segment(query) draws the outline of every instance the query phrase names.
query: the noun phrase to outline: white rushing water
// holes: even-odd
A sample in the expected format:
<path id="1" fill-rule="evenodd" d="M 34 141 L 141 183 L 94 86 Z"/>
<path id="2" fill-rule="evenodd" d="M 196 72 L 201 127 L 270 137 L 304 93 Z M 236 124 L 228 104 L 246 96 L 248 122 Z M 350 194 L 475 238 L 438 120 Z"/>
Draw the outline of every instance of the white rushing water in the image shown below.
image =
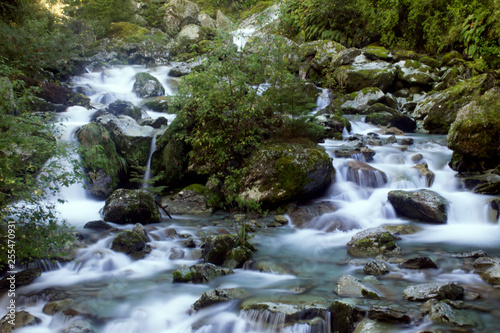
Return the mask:
<path id="1" fill-rule="evenodd" d="M 425 188 L 425 183 L 413 167 L 412 157 L 419 153 L 437 177 L 430 189 L 440 194 L 450 202 L 448 223 L 442 225 L 418 224 L 422 231 L 401 237 L 404 251 L 434 255 L 429 249 L 495 249 L 500 235 L 498 225 L 487 221 L 485 206 L 488 196 L 477 195 L 460 189 L 454 173 L 447 165 L 452 153 L 443 143 L 445 138 L 436 136 L 410 135 L 416 142 L 405 150 L 397 143 L 371 147 L 376 153 L 370 165 L 386 173 L 388 182 L 376 188 L 358 185 L 344 170 L 349 159 L 334 158 L 333 163 L 336 170 L 336 182 L 325 196 L 316 200 L 334 202 L 340 209 L 317 218 L 309 229 L 297 229 L 290 225 L 274 229 L 262 229 L 252 240 L 258 249 L 253 258 L 256 262 L 267 261 L 287 267 L 287 274 L 264 273 L 249 269 L 236 269 L 235 274 L 213 280 L 208 285 L 172 284 L 172 273 L 180 264 L 191 265 L 200 262 L 197 249 L 189 249 L 183 246 L 186 239 L 192 237 L 199 246 L 201 235 L 215 233 L 224 228 L 225 215 L 202 218 L 174 216 L 173 220 L 164 219 L 161 223 L 148 226 L 152 251 L 144 259 L 136 260 L 110 249 L 115 232 L 92 233 L 82 227 L 86 222 L 101 219 L 100 211 L 105 202 L 89 198 L 81 184 L 77 184 L 61 192 L 67 203 L 58 206 L 62 216 L 78 231 L 86 235 L 88 246 L 79 251 L 76 259 L 45 272 L 31 284 L 18 290 L 18 295 L 32 295 L 18 300 L 18 310 L 24 309 L 43 320 L 40 325 L 21 329 L 17 332 L 58 333 L 79 319 L 93 326 L 94 332 L 115 333 L 184 333 L 256 333 L 267 332 L 284 333 L 311 332 L 311 326 L 305 323 L 279 328 L 285 318 L 265 312 L 239 311 L 237 301 L 213 306 L 193 313 L 191 306 L 205 291 L 215 288 L 242 288 L 251 295 L 274 297 L 302 295 L 336 298 L 332 291 L 336 282 L 342 274 L 359 274 L 360 267 L 340 264 L 346 256 L 346 244 L 354 234 L 362 229 L 387 224 L 405 224 L 414 222 L 398 217 L 387 200 L 388 191 L 395 189 L 414 189 Z M 148 70 L 141 66 L 121 66 L 107 69 L 104 73 L 89 73 L 73 79 L 75 86 L 87 91 L 96 107 L 107 105 L 118 98 L 129 100 L 138 105 L 142 101 L 131 93 L 134 73 L 146 70 L 157 77 L 170 95 L 175 89 L 167 75 L 169 67 Z M 388 298 L 397 299 L 405 286 L 411 282 L 457 281 L 486 288 L 478 276 L 455 268 L 452 263 L 444 260 L 438 273 L 402 270 L 393 264 L 392 269 L 402 275 L 394 285 L 390 279 L 379 281 Z M 68 141 L 74 140 L 74 131 L 87 122 L 93 112 L 76 106 L 63 113 L 65 128 L 63 138 Z M 49 299 L 50 293 L 73 300 L 72 308 L 81 314 L 73 318 L 60 314 L 52 316 L 43 313 L 43 307 Z M 329 222 L 336 219 L 357 223 L 359 228 L 344 232 L 325 232 Z M 352 123 L 352 131 L 343 135 L 374 133 L 379 129 L 360 120 Z M 346 141 L 327 140 L 323 145 L 329 154 L 334 157 L 334 151 L 350 144 Z M 329 332 L 330 323 L 328 315 L 321 327 L 314 332 Z M 4 295 L 0 300 L 0 309 L 5 309 L 8 298 Z M 175 229 L 180 237 L 168 237 L 170 229 Z M 111 224 L 117 228 L 129 231 L 133 227 Z M 147 112 L 149 116 L 156 117 L 165 115 Z M 405 332 L 417 332 L 419 327 Z M 382 141 L 388 137 L 381 135 Z"/>

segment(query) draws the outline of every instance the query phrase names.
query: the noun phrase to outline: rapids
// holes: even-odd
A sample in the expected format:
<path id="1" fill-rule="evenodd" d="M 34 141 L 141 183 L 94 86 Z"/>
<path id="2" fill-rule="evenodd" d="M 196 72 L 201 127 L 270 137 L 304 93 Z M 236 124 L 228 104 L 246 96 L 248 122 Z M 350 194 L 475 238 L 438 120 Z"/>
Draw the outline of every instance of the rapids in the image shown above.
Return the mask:
<path id="1" fill-rule="evenodd" d="M 231 302 L 192 312 L 190 307 L 205 291 L 215 288 L 243 288 L 252 297 L 284 298 L 299 295 L 331 301 L 339 298 L 334 291 L 336 282 L 341 275 L 351 274 L 363 279 L 362 266 L 348 263 L 345 243 L 359 230 L 386 224 L 416 224 L 422 229 L 413 235 L 403 235 L 398 242 L 405 257 L 428 256 L 438 263 L 440 269 L 421 271 L 403 269 L 392 263 L 390 276 L 371 281 L 384 296 L 383 304 L 402 304 L 401 293 L 406 286 L 422 282 L 457 281 L 481 293 L 484 298 L 476 303 L 488 309 L 480 314 L 485 332 L 497 329 L 498 313 L 493 310 L 500 307 L 499 292 L 481 280 L 479 276 L 463 269 L 458 259 L 451 257 L 447 253 L 482 249 L 491 256 L 500 255 L 498 225 L 487 221 L 485 205 L 488 196 L 474 194 L 459 187 L 454 172 L 446 165 L 452 155 L 443 136 L 411 134 L 415 142 L 406 150 L 396 143 L 370 147 L 377 152 L 371 165 L 387 174 L 387 184 L 374 188 L 359 185 L 349 180 L 344 170 L 348 159 L 334 158 L 333 163 L 336 170 L 336 182 L 323 197 L 310 202 L 330 201 L 340 207 L 333 215 L 357 222 L 362 228 L 344 232 L 325 232 L 327 226 L 320 216 L 310 229 L 297 229 L 291 223 L 283 227 L 261 229 L 251 240 L 258 250 L 254 253 L 253 261 L 274 263 L 286 268 L 287 274 L 264 273 L 251 269 L 236 269 L 235 274 L 212 280 L 208 285 L 172 284 L 172 272 L 181 264 L 191 265 L 199 262 L 195 249 L 182 248 L 182 242 L 191 236 L 199 246 L 201 235 L 217 233 L 222 229 L 231 231 L 232 225 L 227 222 L 228 214 L 220 211 L 209 217 L 174 216 L 171 220 L 164 216 L 161 223 L 146 226 L 151 238 L 152 252 L 142 260 L 134 261 L 124 254 L 111 251 L 110 246 L 114 234 L 107 232 L 97 233 L 82 228 L 86 222 L 101 219 L 100 210 L 105 203 L 88 197 L 80 183 L 62 191 L 62 196 L 68 202 L 58 205 L 61 216 L 78 231 L 87 237 L 88 246 L 80 250 L 75 261 L 46 267 L 46 271 L 30 285 L 18 288 L 17 311 L 24 309 L 42 320 L 41 325 L 19 329 L 20 333 L 56 333 L 80 319 L 91 323 L 95 332 L 110 333 L 203 333 L 312 332 L 310 325 L 298 323 L 279 330 L 284 318 L 265 312 L 240 311 L 237 302 Z M 449 222 L 443 225 L 416 223 L 398 217 L 387 200 L 387 193 L 394 189 L 418 189 L 426 185 L 413 167 L 412 156 L 419 153 L 436 176 L 432 189 L 450 201 Z M 140 104 L 141 100 L 131 93 L 135 72 L 148 70 L 141 66 L 119 66 L 110 68 L 101 73 L 90 73 L 74 78 L 73 87 L 87 92 L 96 108 L 102 107 L 119 98 Z M 64 126 L 64 140 L 73 141 L 75 129 L 88 122 L 93 111 L 73 106 L 61 115 Z M 50 316 L 43 313 L 43 307 L 52 295 L 73 300 L 72 308 L 80 314 L 74 318 L 60 314 Z M 170 67 L 164 66 L 148 71 L 160 80 L 170 95 L 175 92 L 175 82 L 166 76 Z M 387 332 L 414 332 L 434 326 L 427 320 L 417 326 L 390 326 Z M 353 122 L 352 131 L 343 135 L 366 134 L 379 129 L 358 120 Z M 333 158 L 335 150 L 348 146 L 348 141 L 327 140 L 323 146 Z M 0 300 L 0 316 L 5 315 L 8 299 L 5 294 Z M 173 227 L 180 238 L 168 238 L 167 231 Z M 330 332 L 327 316 L 319 331 Z M 111 224 L 116 228 L 129 230 L 133 227 Z M 151 118 L 163 115 L 146 111 Z M 183 256 L 172 256 L 180 250 Z M 421 304 L 412 304 L 417 310 Z M 381 135 L 382 141 L 389 136 Z"/>

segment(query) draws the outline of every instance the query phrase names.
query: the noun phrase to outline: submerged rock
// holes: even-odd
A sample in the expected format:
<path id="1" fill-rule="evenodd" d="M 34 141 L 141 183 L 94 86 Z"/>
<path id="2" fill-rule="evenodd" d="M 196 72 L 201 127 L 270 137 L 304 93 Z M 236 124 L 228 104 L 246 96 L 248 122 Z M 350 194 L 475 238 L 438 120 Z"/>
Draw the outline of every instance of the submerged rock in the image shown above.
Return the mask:
<path id="1" fill-rule="evenodd" d="M 378 260 L 375 260 L 370 262 L 363 267 L 363 272 L 368 275 L 380 276 L 386 274 L 390 271 L 389 270 L 386 264 L 382 261 Z"/>
<path id="2" fill-rule="evenodd" d="M 192 308 L 196 311 L 198 311 L 209 306 L 216 304 L 227 302 L 237 299 L 241 299 L 247 296 L 249 294 L 242 289 L 236 288 L 230 288 L 228 289 L 214 289 L 204 292 L 200 298 L 193 304 Z"/>
<path id="3" fill-rule="evenodd" d="M 455 326 L 467 328 L 473 328 L 478 327 L 481 323 L 481 319 L 474 312 L 461 310 L 455 310 L 449 305 L 444 302 L 440 302 L 432 306 L 429 315 L 429 317 L 432 321 L 440 323 L 446 323 Z"/>
<path id="4" fill-rule="evenodd" d="M 357 160 L 353 160 L 346 163 L 347 168 L 346 173 L 346 179 L 350 181 L 354 182 L 363 187 L 375 187 L 373 188 L 381 187 L 387 183 L 387 176 L 384 172 L 373 167 L 363 162 Z"/>
<path id="5" fill-rule="evenodd" d="M 384 322 L 398 323 L 402 323 L 409 324 L 421 318 L 420 314 L 415 313 L 411 313 L 406 310 L 401 310 L 396 308 L 385 306 L 373 306 L 368 310 L 367 314 L 368 318 Z"/>
<path id="6" fill-rule="evenodd" d="M 456 283 L 426 283 L 407 287 L 403 292 L 403 298 L 412 301 L 425 301 L 430 299 L 445 300 L 443 299 L 457 300 L 462 298 L 464 294 L 464 288 Z"/>
<path id="7" fill-rule="evenodd" d="M 105 221 L 114 222 L 119 224 L 138 223 L 144 224 L 160 222 L 161 216 L 152 194 L 144 190 L 140 189 L 136 190 L 118 189 L 107 199 L 103 211 L 104 219 Z"/>
<path id="8" fill-rule="evenodd" d="M 218 277 L 223 276 L 229 275 L 234 273 L 233 269 L 225 268 L 221 268 L 209 263 L 203 264 L 197 264 L 189 267 L 185 265 L 179 266 L 176 271 L 173 272 L 173 283 L 193 283 L 197 284 L 199 283 L 206 284 L 211 280 Z"/>
<path id="9" fill-rule="evenodd" d="M 377 227 L 364 230 L 355 234 L 347 244 L 348 248 L 347 253 L 356 257 L 374 257 L 381 254 L 391 256 L 400 254 L 401 250 L 396 243 L 397 238 L 385 229 L 381 227 Z"/>
<path id="10" fill-rule="evenodd" d="M 337 282 L 336 292 L 339 296 L 344 297 L 350 297 L 354 296 L 357 297 L 362 297 L 372 299 L 380 299 L 380 294 L 379 296 L 377 292 L 363 284 L 360 280 L 350 275 L 342 275 Z"/>
<path id="11" fill-rule="evenodd" d="M 288 213 L 292 222 L 296 227 L 301 228 L 308 228 L 309 222 L 315 218 L 323 215 L 329 213 L 336 211 L 339 208 L 331 202 L 322 202 L 312 205 L 296 206 L 290 209 Z"/>
<path id="12" fill-rule="evenodd" d="M 432 269 L 438 268 L 437 264 L 434 262 L 428 257 L 419 257 L 415 258 L 409 259 L 401 263 L 401 267 L 409 269 L 419 269 L 434 268 Z"/>
<path id="13" fill-rule="evenodd" d="M 435 174 L 429 169 L 427 163 L 420 163 L 422 164 L 418 164 L 413 167 L 414 168 L 418 171 L 421 177 L 425 178 L 425 182 L 427 187 L 431 187 L 434 182 L 435 178 Z"/>
<path id="14" fill-rule="evenodd" d="M 447 223 L 447 212 L 449 205 L 448 201 L 437 193 L 429 190 L 399 191 L 390 191 L 388 194 L 388 199 L 398 214 L 401 215 L 424 222 L 435 223 Z"/>

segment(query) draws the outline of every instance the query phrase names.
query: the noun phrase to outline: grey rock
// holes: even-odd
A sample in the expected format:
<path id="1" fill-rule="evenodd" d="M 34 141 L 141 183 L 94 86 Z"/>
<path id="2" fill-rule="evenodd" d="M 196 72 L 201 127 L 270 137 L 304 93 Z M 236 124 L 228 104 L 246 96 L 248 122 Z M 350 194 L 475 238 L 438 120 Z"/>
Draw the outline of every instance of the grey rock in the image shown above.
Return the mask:
<path id="1" fill-rule="evenodd" d="M 431 299 L 443 300 L 444 299 L 456 300 L 462 298 L 464 293 L 464 288 L 456 283 L 424 283 L 426 284 L 421 284 L 407 287 L 403 292 L 403 298 L 412 301 L 425 301 Z"/>
<path id="2" fill-rule="evenodd" d="M 248 294 L 247 292 L 241 289 L 237 288 L 232 288 L 228 289 L 214 289 L 204 292 L 200 298 L 193 304 L 192 308 L 196 311 L 198 311 L 202 309 L 212 305 L 231 301 L 237 299 L 241 299 L 247 296 Z"/>
<path id="3" fill-rule="evenodd" d="M 398 214 L 424 222 L 441 224 L 447 222 L 447 212 L 449 205 L 447 200 L 437 193 L 429 190 L 401 191 L 390 191 L 388 194 L 388 199 Z"/>
<path id="4" fill-rule="evenodd" d="M 375 260 L 370 262 L 363 267 L 363 272 L 368 275 L 372 275 L 379 276 L 387 274 L 389 270 L 387 266 L 384 262 L 379 260 Z"/>
<path id="5" fill-rule="evenodd" d="M 179 266 L 176 271 L 173 272 L 173 283 L 185 283 L 206 284 L 211 280 L 218 277 L 223 276 L 229 275 L 234 273 L 233 269 L 225 268 L 221 268 L 209 263 L 199 264 L 188 267 L 189 266 L 183 265 Z"/>
<path id="6" fill-rule="evenodd" d="M 373 299 L 379 299 L 380 297 L 377 292 L 363 284 L 360 280 L 350 275 L 342 275 L 337 282 L 336 292 L 339 296 L 346 297 L 353 297 L 351 296 L 359 297 L 363 297 Z"/>

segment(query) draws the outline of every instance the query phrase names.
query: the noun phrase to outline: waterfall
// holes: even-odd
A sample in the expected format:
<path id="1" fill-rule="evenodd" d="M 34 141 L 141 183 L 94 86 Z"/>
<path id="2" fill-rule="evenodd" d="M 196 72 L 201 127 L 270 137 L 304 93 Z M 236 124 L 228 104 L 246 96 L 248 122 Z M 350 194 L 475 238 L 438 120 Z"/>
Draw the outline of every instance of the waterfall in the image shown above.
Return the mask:
<path id="1" fill-rule="evenodd" d="M 151 168 L 151 162 L 152 156 L 154 152 L 156 149 L 156 135 L 153 135 L 151 142 L 150 152 L 149 155 L 145 173 L 143 180 L 143 188 L 146 188 L 150 185 L 146 182 L 148 182 L 152 175 Z"/>

